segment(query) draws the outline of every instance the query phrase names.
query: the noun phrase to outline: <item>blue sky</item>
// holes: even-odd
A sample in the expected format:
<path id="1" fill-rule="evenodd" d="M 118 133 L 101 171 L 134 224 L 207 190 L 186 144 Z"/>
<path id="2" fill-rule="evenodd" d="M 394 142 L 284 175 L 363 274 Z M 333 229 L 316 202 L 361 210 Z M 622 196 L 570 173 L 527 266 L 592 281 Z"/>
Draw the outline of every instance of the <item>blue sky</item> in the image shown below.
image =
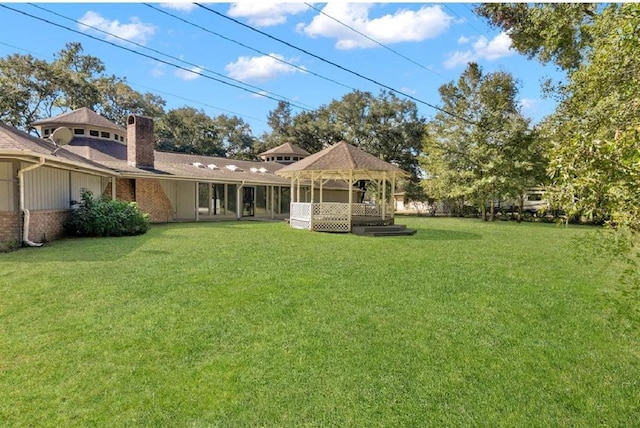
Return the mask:
<path id="1" fill-rule="evenodd" d="M 203 110 L 212 117 L 220 114 L 237 115 L 250 125 L 256 137 L 267 131 L 266 116 L 278 103 L 259 94 L 267 94 L 273 98 L 285 98 L 293 104 L 294 114 L 302 108 L 315 109 L 356 89 L 377 94 L 383 88 L 372 80 L 414 97 L 421 115 L 429 120 L 437 111 L 430 106 L 440 105 L 438 87 L 459 77 L 469 60 L 478 62 L 486 73 L 499 70 L 511 72 L 521 82 L 520 101 L 523 113 L 535 122 L 554 110 L 554 102 L 541 96 L 540 86 L 542 79 L 562 77 L 553 66 L 544 66 L 513 51 L 508 35 L 489 27 L 484 20 L 474 15 L 472 3 L 266 3 L 202 3 L 208 10 L 190 3 L 151 3 L 153 8 L 141 3 L 37 3 L 38 7 L 25 3 L 3 3 L 7 6 L 75 30 L 70 31 L 0 7 L 0 57 L 19 52 L 49 60 L 69 42 L 81 42 L 85 53 L 101 58 L 108 74 L 124 77 L 134 89 L 159 95 L 167 101 L 167 109 L 188 106 Z M 271 38 L 221 16 L 213 11 L 268 34 Z M 119 37 L 114 37 L 78 23 L 84 23 Z M 286 45 L 273 39 L 278 38 L 293 46 Z M 343 69 L 365 76 L 367 80 Z M 223 84 L 220 80 L 245 89 Z M 148 58 L 129 51 L 144 53 Z M 326 63 L 323 59 L 343 68 Z"/>

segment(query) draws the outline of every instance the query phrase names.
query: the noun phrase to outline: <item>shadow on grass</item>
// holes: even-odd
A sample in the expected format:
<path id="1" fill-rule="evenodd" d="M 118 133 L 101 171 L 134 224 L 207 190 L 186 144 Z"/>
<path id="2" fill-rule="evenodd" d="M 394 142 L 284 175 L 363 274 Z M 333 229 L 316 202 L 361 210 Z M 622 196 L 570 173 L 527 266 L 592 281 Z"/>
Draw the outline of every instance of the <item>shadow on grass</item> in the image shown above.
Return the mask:
<path id="1" fill-rule="evenodd" d="M 5 262 L 24 262 L 28 263 L 57 261 L 72 262 L 91 262 L 116 261 L 128 255 L 139 248 L 147 239 L 144 234 L 137 236 L 111 237 L 84 238 L 70 237 L 46 243 L 41 247 L 34 248 L 24 247 L 13 252 L 0 255 L 0 263 Z"/>

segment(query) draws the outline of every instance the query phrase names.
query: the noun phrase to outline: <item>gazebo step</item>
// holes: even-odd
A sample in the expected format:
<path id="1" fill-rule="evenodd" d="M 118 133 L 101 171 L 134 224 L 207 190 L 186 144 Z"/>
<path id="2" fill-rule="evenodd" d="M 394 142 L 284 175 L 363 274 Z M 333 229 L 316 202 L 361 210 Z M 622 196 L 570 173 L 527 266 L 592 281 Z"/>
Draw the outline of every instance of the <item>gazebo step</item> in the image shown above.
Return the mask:
<path id="1" fill-rule="evenodd" d="M 405 225 L 391 225 L 387 226 L 374 226 L 352 227 L 352 233 L 362 236 L 406 236 L 415 234 L 417 231 L 414 229 L 407 229 Z"/>

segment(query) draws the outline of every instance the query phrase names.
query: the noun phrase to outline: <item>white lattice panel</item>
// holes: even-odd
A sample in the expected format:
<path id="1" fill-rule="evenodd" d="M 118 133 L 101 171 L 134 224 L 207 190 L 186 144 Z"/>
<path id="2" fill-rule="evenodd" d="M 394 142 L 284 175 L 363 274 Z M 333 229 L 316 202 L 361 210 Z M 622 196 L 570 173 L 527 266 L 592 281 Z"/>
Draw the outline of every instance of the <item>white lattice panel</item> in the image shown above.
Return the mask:
<path id="1" fill-rule="evenodd" d="M 342 219 L 346 220 L 348 217 L 348 204 L 340 203 L 323 203 L 321 204 L 313 204 L 313 211 L 314 219 L 319 218 L 323 218 Z"/>
<path id="2" fill-rule="evenodd" d="M 360 203 L 353 203 L 352 206 L 352 215 L 356 216 L 375 217 L 381 217 L 381 209 L 379 205 L 368 204 Z"/>
<path id="3" fill-rule="evenodd" d="M 306 230 L 310 229 L 310 223 L 309 221 L 293 219 L 290 219 L 290 226 L 293 228 L 300 229 L 304 229 Z"/>
<path id="4" fill-rule="evenodd" d="M 315 222 L 314 221 L 313 230 L 317 231 L 326 232 L 343 232 L 347 233 L 350 232 L 350 226 L 348 222 L 344 221 L 325 221 L 319 220 Z"/>
<path id="5" fill-rule="evenodd" d="M 305 219 L 310 220 L 311 206 L 313 204 L 307 203 L 291 203 L 290 210 L 290 217 L 298 219 Z"/>

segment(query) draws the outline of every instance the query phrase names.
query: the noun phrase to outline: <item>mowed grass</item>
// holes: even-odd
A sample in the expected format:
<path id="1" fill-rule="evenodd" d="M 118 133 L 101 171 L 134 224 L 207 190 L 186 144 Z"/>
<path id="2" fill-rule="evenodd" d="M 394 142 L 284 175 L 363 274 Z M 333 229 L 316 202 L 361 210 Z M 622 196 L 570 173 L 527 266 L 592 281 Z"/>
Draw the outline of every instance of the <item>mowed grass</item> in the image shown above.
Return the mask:
<path id="1" fill-rule="evenodd" d="M 616 286 L 616 270 L 599 261 L 587 265 L 578 259 L 574 241 L 592 229 L 544 224 L 484 223 L 477 220 L 429 218 L 401 218 L 397 221 L 419 230 L 411 237 L 371 238 L 293 230 L 284 223 L 236 222 L 162 225 L 139 237 L 64 240 L 0 255 L 0 426 L 417 426 L 638 426 L 640 419 L 640 344 L 638 332 L 623 327 L 610 296 Z"/>

